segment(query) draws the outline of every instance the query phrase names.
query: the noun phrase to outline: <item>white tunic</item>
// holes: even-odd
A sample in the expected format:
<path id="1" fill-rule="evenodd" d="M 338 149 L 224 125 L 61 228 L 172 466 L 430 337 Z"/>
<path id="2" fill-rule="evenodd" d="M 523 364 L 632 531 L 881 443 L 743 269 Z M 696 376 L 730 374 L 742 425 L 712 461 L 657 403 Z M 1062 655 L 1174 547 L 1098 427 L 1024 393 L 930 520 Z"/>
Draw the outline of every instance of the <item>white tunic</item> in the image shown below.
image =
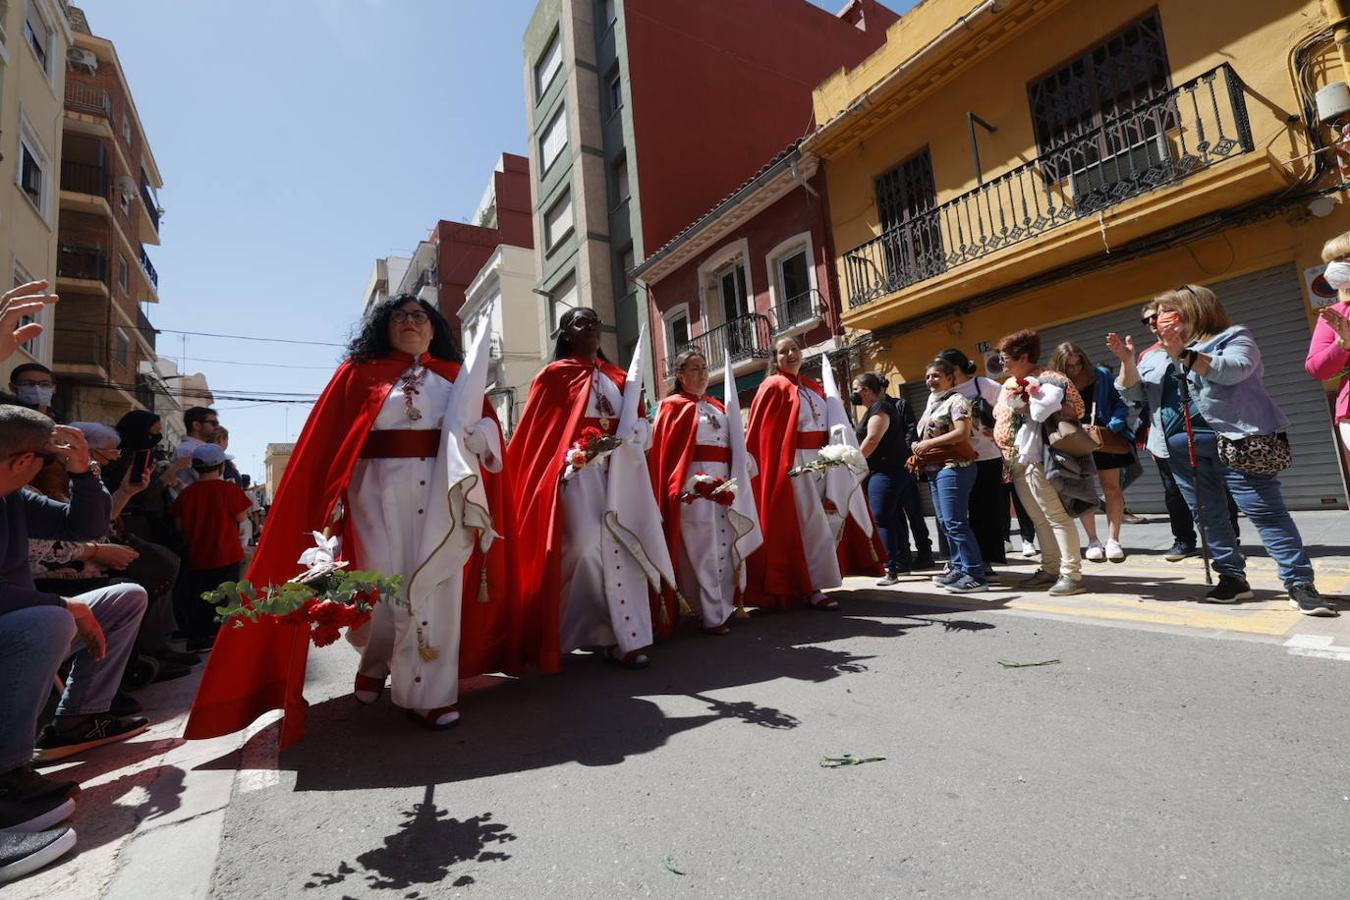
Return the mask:
<path id="1" fill-rule="evenodd" d="M 616 645 L 622 655 L 652 644 L 648 582 L 642 569 L 604 525 L 607 495 L 609 459 L 588 465 L 563 480 L 560 486 L 563 524 L 560 588 L 560 643 L 563 654 L 584 647 L 606 647 Z M 609 377 L 596 370 L 584 416 L 598 419 L 601 414 L 596 398 L 597 390 L 608 400 L 610 420 L 617 421 L 622 404 L 621 390 Z M 650 491 L 650 483 L 636 487 Z"/>
<path id="2" fill-rule="evenodd" d="M 823 507 L 825 485 L 823 477 L 813 474 L 790 479 L 792 486 L 804 552 L 813 590 L 822 590 L 842 586 L 842 581 L 835 544 L 838 538 Z M 797 424 L 798 433 L 827 431 L 827 413 L 825 400 L 810 389 L 798 387 L 799 409 Z M 814 460 L 818 455 L 819 450 L 798 448 L 794 465 L 799 466 Z"/>
<path id="3" fill-rule="evenodd" d="M 389 673 L 393 703 L 406 709 L 429 710 L 455 705 L 458 695 L 458 666 L 463 578 L 446 580 L 434 596 L 434 602 L 419 610 L 416 620 L 409 613 L 407 593 L 413 574 L 425 561 L 419 548 L 434 497 L 436 457 L 360 459 L 356 464 L 348 494 L 352 521 L 361 550 L 361 568 L 402 577 L 400 597 L 377 603 L 369 623 L 349 632 L 349 639 L 361 652 L 360 672 L 377 678 Z M 374 430 L 441 430 L 453 385 L 429 370 L 414 403 L 423 416 L 415 422 L 408 418 L 403 394 L 397 383 L 387 396 L 373 426 Z M 472 531 L 455 527 L 449 537 L 466 559 L 473 548 Z M 422 629 L 422 645 L 437 648 L 434 661 L 421 658 L 417 629 Z"/>
<path id="4" fill-rule="evenodd" d="M 691 604 L 696 604 L 705 628 L 715 628 L 725 623 L 734 611 L 736 591 L 739 583 L 736 558 L 732 550 L 738 533 L 731 519 L 732 508 L 706 499 L 696 499 L 682 507 L 680 514 L 681 547 L 677 567 L 677 578 L 681 592 Z M 729 439 L 726 416 L 709 403 L 699 401 L 696 444 L 729 448 Z M 682 490 L 692 491 L 698 472 L 724 480 L 730 476 L 730 466 L 724 462 L 698 461 L 691 463 Z"/>

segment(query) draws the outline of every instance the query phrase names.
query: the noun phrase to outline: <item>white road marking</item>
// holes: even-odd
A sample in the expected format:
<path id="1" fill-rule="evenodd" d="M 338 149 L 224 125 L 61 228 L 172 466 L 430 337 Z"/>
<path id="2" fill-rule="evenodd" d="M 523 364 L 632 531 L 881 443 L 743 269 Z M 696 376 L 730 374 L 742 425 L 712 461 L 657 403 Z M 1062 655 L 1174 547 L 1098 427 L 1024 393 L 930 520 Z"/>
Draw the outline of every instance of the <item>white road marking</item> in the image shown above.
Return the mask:
<path id="1" fill-rule="evenodd" d="M 1333 637 L 1322 635 L 1309 635 L 1305 634 L 1293 636 L 1285 642 L 1284 646 L 1289 654 L 1293 655 L 1340 660 L 1350 662 L 1350 647 L 1336 646 Z"/>

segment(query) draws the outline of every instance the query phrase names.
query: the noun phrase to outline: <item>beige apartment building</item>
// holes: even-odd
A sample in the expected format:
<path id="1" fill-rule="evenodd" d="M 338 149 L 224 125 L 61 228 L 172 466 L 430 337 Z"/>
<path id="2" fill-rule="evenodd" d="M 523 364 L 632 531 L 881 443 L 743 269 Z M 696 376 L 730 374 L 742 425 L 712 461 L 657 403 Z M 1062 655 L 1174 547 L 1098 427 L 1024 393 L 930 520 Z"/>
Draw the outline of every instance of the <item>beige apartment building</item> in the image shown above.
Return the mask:
<path id="1" fill-rule="evenodd" d="M 55 283 L 58 241 L 58 197 L 62 144 L 62 112 L 68 50 L 73 42 L 72 29 L 63 5 L 55 0 L 0 0 L 0 287 L 5 288 L 39 278 Z M 15 358 L 5 363 L 1 388 L 11 367 L 26 361 L 51 365 L 53 310 L 46 310 L 39 319 L 46 326 L 43 334 L 26 344 Z"/>

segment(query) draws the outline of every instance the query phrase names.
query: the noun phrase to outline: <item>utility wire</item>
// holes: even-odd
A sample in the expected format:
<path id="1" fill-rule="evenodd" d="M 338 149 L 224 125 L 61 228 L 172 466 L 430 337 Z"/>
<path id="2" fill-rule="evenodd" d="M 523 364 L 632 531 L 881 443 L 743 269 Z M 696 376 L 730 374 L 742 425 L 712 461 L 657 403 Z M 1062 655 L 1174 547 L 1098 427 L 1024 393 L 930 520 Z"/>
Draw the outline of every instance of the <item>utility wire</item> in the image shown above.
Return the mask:
<path id="1" fill-rule="evenodd" d="M 243 340 L 258 342 L 264 342 L 333 347 L 345 347 L 345 344 L 325 342 L 309 341 L 263 337 L 189 331 L 161 328 L 157 326 L 152 326 L 151 330 L 159 332 L 184 335 Z"/>
<path id="2" fill-rule="evenodd" d="M 250 367 L 258 367 L 311 370 L 335 371 L 336 365 L 318 366 L 293 365 L 274 363 L 251 362 L 203 358 L 191 354 L 188 358 L 193 364 L 203 362 Z M 165 354 L 170 358 L 174 358 L 174 354 Z"/>

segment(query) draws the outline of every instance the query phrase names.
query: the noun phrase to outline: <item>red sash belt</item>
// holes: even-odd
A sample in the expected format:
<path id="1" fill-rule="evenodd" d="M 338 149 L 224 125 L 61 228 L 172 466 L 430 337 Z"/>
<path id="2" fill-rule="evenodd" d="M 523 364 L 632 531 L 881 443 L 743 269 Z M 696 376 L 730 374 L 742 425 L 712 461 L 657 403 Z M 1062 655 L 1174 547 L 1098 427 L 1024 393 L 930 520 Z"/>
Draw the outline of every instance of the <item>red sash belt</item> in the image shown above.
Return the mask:
<path id="1" fill-rule="evenodd" d="M 798 431 L 796 437 L 796 450 L 818 450 L 824 447 L 828 444 L 828 432 L 824 431 Z"/>
<path id="2" fill-rule="evenodd" d="M 692 456 L 692 462 L 716 462 L 731 465 L 731 451 L 729 447 L 712 445 L 704 445 L 696 444 L 693 449 Z"/>
<path id="3" fill-rule="evenodd" d="M 608 427 L 601 427 L 601 418 L 584 417 L 579 420 L 577 428 L 577 433 L 587 428 L 594 428 L 610 435 L 616 434 L 618 425 L 618 416 L 616 415 L 607 418 Z"/>
<path id="4" fill-rule="evenodd" d="M 438 455 L 440 439 L 440 431 L 431 429 L 418 429 L 414 430 L 373 430 L 369 433 L 360 453 L 361 458 L 434 458 Z"/>

